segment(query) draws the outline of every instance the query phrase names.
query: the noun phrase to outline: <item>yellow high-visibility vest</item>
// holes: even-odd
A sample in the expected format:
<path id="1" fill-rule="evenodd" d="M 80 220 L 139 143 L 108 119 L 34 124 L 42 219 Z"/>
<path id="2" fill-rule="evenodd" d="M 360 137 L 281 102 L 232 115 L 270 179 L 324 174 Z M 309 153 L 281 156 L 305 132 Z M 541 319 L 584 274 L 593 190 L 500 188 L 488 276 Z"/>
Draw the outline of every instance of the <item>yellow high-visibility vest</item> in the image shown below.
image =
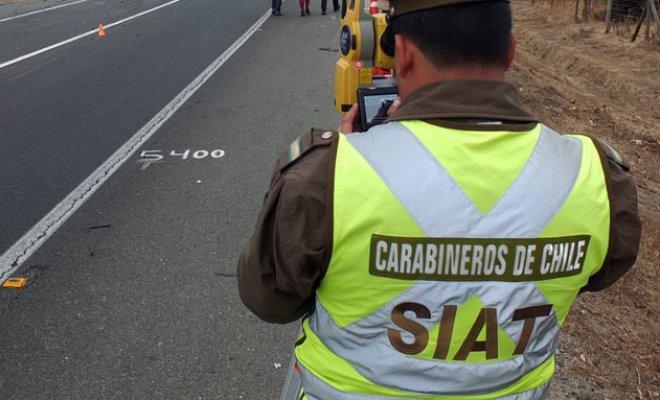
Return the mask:
<path id="1" fill-rule="evenodd" d="M 306 395 L 309 400 L 440 399 L 485 399 L 534 400 L 545 397 L 554 368 L 554 357 L 559 331 L 578 292 L 602 266 L 609 246 L 610 208 L 603 167 L 591 139 L 581 136 L 563 136 L 540 124 L 528 132 L 457 131 L 418 121 L 388 123 L 361 134 L 340 135 L 335 168 L 333 210 L 333 248 L 329 268 L 319 287 L 315 312 L 303 322 L 304 337 L 295 349 Z"/>

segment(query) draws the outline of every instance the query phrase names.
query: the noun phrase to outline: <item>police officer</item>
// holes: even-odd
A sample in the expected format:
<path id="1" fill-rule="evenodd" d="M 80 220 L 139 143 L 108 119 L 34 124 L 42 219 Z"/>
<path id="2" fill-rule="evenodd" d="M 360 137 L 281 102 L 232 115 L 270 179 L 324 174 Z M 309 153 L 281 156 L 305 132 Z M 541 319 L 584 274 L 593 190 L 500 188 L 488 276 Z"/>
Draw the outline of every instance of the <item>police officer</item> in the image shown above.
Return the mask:
<path id="1" fill-rule="evenodd" d="M 314 130 L 295 141 L 279 159 L 257 227 L 241 255 L 238 268 L 240 296 L 247 307 L 266 322 L 287 323 L 303 317 L 303 333 L 295 348 L 307 398 L 314 400 L 403 399 L 483 399 L 536 400 L 546 396 L 554 369 L 554 354 L 560 329 L 577 294 L 609 287 L 635 263 L 641 231 L 635 186 L 627 164 L 613 149 L 595 137 L 560 135 L 523 109 L 516 88 L 504 81 L 504 73 L 512 64 L 516 43 L 511 31 L 511 9 L 505 0 L 391 0 L 390 24 L 383 41 L 384 48 L 394 51 L 401 103 L 386 123 L 363 133 L 354 133 L 355 107 L 343 119 L 339 132 Z"/>

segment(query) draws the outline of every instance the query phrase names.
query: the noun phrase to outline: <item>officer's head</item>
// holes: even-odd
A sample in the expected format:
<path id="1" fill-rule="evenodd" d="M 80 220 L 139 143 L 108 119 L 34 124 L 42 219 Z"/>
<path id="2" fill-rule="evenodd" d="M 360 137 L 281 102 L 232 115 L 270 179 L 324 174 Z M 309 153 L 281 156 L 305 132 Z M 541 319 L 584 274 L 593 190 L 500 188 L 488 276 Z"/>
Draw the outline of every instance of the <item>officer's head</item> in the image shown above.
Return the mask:
<path id="1" fill-rule="evenodd" d="M 511 34 L 512 20 L 510 5 L 508 0 L 390 0 L 390 23 L 381 43 L 384 50 L 394 53 L 400 88 L 405 90 L 406 79 L 429 79 L 431 75 L 464 78 L 503 79 L 504 73 L 511 65 L 515 49 L 515 37 Z"/>

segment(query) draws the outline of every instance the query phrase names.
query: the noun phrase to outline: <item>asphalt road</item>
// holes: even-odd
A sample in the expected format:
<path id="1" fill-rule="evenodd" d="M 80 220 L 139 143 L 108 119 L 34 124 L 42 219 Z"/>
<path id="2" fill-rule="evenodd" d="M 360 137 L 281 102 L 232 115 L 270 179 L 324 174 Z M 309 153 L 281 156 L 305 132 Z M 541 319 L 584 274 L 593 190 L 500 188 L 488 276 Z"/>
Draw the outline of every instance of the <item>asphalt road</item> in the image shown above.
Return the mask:
<path id="1" fill-rule="evenodd" d="M 299 18 L 296 2 L 286 1 L 283 17 L 269 19 L 178 111 L 13 274 L 30 278 L 23 290 L 0 289 L 0 399 L 278 399 L 297 326 L 271 326 L 256 319 L 239 303 L 234 275 L 237 257 L 255 222 L 275 159 L 282 148 L 311 127 L 334 127 L 338 118 L 332 107 L 332 76 L 338 28 L 337 15 L 321 16 L 316 3 L 311 17 Z M 105 39 L 93 35 L 0 69 L 0 255 L 8 249 L 187 86 L 266 12 L 269 5 L 264 1 L 184 0 L 107 30 Z M 79 4 L 0 23 L 0 63 L 167 2 L 154 0 L 89 0 Z M 0 18 L 57 4 L 28 2 L 0 7 Z M 163 156 L 159 163 L 144 162 L 155 155 Z"/>

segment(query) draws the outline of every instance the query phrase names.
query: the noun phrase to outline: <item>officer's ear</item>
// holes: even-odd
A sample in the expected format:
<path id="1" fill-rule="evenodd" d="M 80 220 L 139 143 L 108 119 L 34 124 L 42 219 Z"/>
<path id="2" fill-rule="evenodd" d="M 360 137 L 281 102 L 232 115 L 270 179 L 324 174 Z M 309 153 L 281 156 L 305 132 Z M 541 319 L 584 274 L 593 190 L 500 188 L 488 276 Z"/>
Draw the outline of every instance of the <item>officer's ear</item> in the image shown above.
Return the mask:
<path id="1" fill-rule="evenodd" d="M 510 35 L 509 46 L 508 50 L 507 59 L 506 70 L 510 69 L 514 61 L 517 44 L 517 38 L 513 32 Z"/>
<path id="2" fill-rule="evenodd" d="M 405 36 L 399 34 L 395 34 L 395 69 L 399 78 L 408 78 L 413 70 L 415 62 L 415 46 L 413 42 Z"/>

